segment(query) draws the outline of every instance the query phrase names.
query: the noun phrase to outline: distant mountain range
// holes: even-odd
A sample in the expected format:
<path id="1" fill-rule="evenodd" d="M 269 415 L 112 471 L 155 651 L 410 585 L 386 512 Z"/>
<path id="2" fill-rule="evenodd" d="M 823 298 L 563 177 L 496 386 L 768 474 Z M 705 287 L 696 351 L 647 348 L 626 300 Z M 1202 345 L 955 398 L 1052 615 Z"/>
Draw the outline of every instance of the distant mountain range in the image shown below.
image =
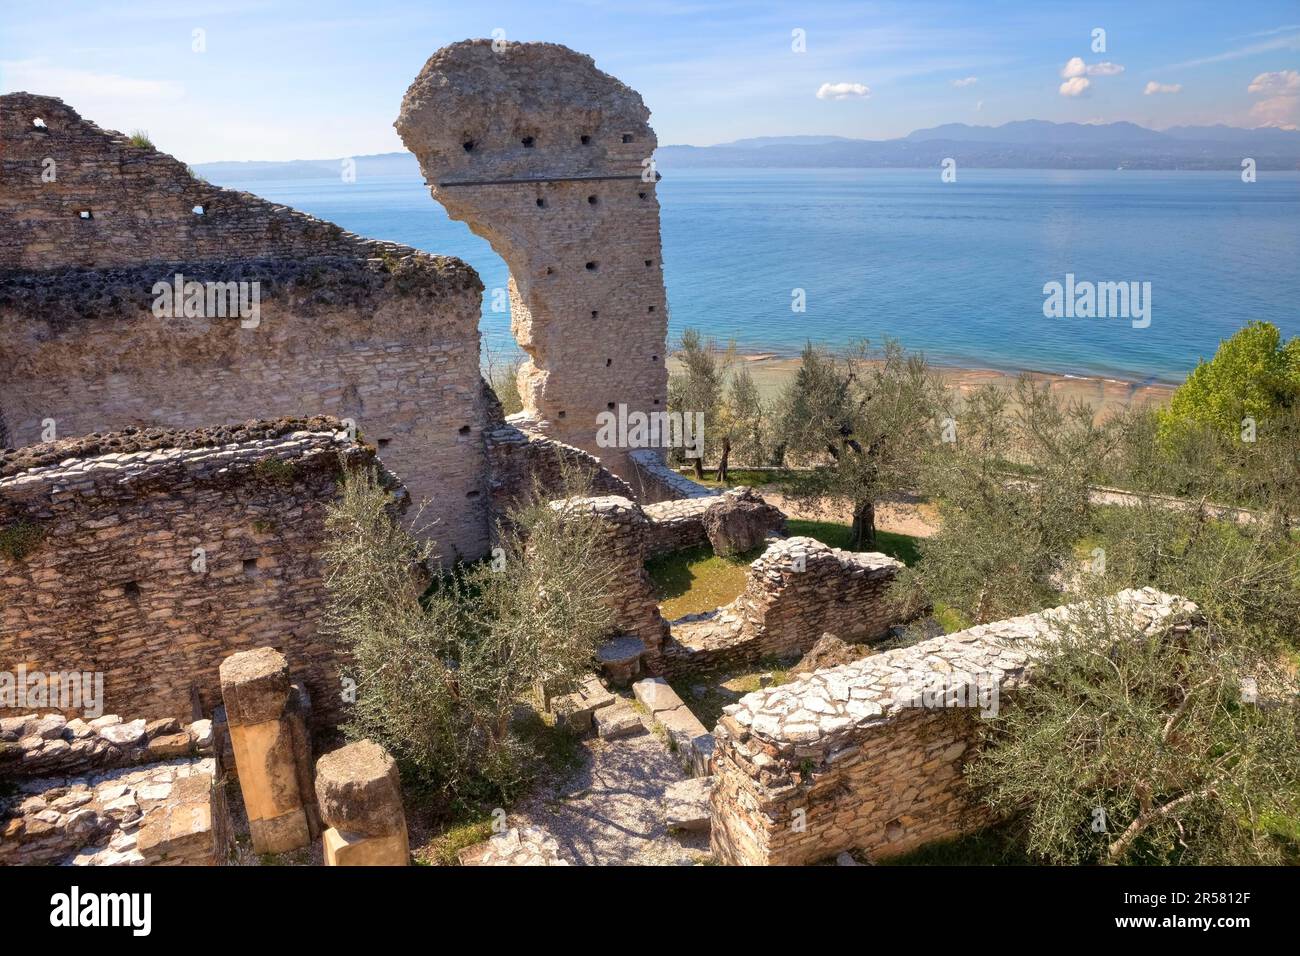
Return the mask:
<path id="1" fill-rule="evenodd" d="M 1131 123 L 1086 124 L 1025 120 L 994 127 L 951 124 L 916 131 L 900 139 L 872 140 L 831 137 L 766 137 L 707 147 L 676 145 L 661 147 L 655 155 L 659 169 L 709 167 L 933 167 L 951 156 L 960 166 L 1001 168 L 1152 169 L 1239 169 L 1243 158 L 1254 158 L 1258 169 L 1300 169 L 1300 131 L 1271 128 L 1243 129 L 1220 125 L 1204 127 L 1184 126 L 1157 132 Z"/>
<path id="2" fill-rule="evenodd" d="M 1266 127 L 1247 129 L 1224 126 L 1180 126 L 1157 132 L 1131 123 L 1086 124 L 1023 120 L 992 127 L 956 123 L 920 130 L 898 139 L 870 140 L 831 136 L 756 137 L 708 147 L 669 144 L 655 151 L 659 169 L 748 167 L 789 168 L 935 167 L 951 156 L 961 166 L 980 168 L 1131 169 L 1240 169 L 1243 158 L 1253 158 L 1260 170 L 1300 170 L 1300 131 Z M 220 162 L 195 165 L 195 171 L 214 183 L 340 177 L 343 159 L 274 162 Z M 354 157 L 358 177 L 421 177 L 415 157 L 405 151 Z"/>
<path id="3" fill-rule="evenodd" d="M 218 185 L 230 182 L 246 182 L 270 180 L 338 179 L 343 171 L 343 158 L 335 159 L 278 161 L 229 161 L 195 164 L 192 168 L 201 176 Z M 355 171 L 358 179 L 376 177 L 406 177 L 420 179 L 421 174 L 414 154 L 405 151 L 352 157 L 356 165 Z"/>

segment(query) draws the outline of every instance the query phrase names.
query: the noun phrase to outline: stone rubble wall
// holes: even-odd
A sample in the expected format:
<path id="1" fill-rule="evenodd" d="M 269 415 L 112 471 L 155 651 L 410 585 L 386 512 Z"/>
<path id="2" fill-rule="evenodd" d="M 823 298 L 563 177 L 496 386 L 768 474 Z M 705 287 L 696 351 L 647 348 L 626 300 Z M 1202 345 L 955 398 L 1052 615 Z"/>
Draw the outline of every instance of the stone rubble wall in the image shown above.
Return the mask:
<path id="1" fill-rule="evenodd" d="M 343 259 L 225 263 L 164 263 L 89 271 L 30 272 L 0 276 L 0 412 L 11 448 L 39 443 L 51 419 L 59 437 L 152 426 L 188 429 L 255 419 L 326 414 L 354 420 L 364 440 L 376 444 L 386 465 L 403 479 L 415 503 L 429 502 L 420 520 L 431 524 L 441 552 L 475 559 L 488 548 L 487 469 L 481 434 L 489 421 L 489 402 L 479 371 L 479 283 L 473 272 L 457 261 L 420 255 L 394 261 Z M 177 272 L 192 281 L 260 282 L 260 325 L 242 329 L 239 318 L 156 318 L 152 312 L 154 282 L 171 282 Z"/>
<path id="2" fill-rule="evenodd" d="M 608 471 L 598 459 L 584 451 L 541 434 L 522 421 L 506 421 L 483 433 L 489 470 L 489 513 L 493 528 L 503 521 L 512 506 L 527 500 L 537 491 L 546 500 L 565 496 L 565 479 L 570 474 L 589 481 L 591 494 L 595 496 L 616 496 L 633 500 L 633 490 L 623 481 Z"/>
<path id="3" fill-rule="evenodd" d="M 320 561 L 326 505 L 338 495 L 341 466 L 374 463 L 373 450 L 351 441 L 335 419 L 282 420 L 187 432 L 156 430 L 111 434 L 0 453 L 0 533 L 28 543 L 22 555 L 0 553 L 0 668 L 11 670 L 23 663 L 30 673 L 97 672 L 103 674 L 103 708 L 110 713 L 149 713 L 188 721 L 221 703 L 217 666 L 234 651 L 265 645 L 280 649 L 311 691 L 317 724 L 329 726 L 339 719 L 339 650 L 316 632 L 326 598 Z M 205 550 L 206 571 L 194 571 L 195 548 Z"/>
<path id="4" fill-rule="evenodd" d="M 715 497 L 717 492 L 696 482 L 672 468 L 665 462 L 661 450 L 639 449 L 628 453 L 633 473 L 631 480 L 640 501 L 650 503 Z"/>
<path id="5" fill-rule="evenodd" d="M 227 862 L 231 843 L 231 827 L 217 762 L 213 757 L 196 757 L 76 777 L 40 778 L 21 782 L 0 808 L 0 865 L 221 865 Z"/>
<path id="6" fill-rule="evenodd" d="M 593 558 L 610 573 L 607 601 L 614 613 L 611 635 L 635 636 L 645 647 L 641 663 L 652 673 L 657 673 L 661 646 L 666 636 L 667 626 L 660 613 L 653 585 L 644 567 L 647 523 L 641 508 L 626 498 L 615 495 L 568 499 L 552 502 L 551 506 L 573 514 L 588 513 L 597 516 L 601 523 L 600 539 L 595 548 Z"/>
<path id="7" fill-rule="evenodd" d="M 667 411 L 667 303 L 663 281 L 656 177 L 649 165 L 656 143 L 641 96 L 594 66 L 592 59 L 556 44 L 506 42 L 499 53 L 488 40 L 469 40 L 445 47 L 431 57 L 407 92 L 395 127 L 416 157 L 435 200 L 491 244 L 508 264 L 512 330 L 528 358 L 518 376 L 525 412 L 546 434 L 597 456 L 624 481 L 633 478 L 626 450 L 597 446 L 598 415 L 625 405 L 629 414 Z"/>
<path id="8" fill-rule="evenodd" d="M 665 500 L 643 505 L 643 510 L 650 524 L 647 542 L 647 557 L 654 557 L 690 548 L 708 545 L 709 541 L 704 524 L 704 515 L 710 505 L 721 500 L 721 495 L 710 495 L 698 497 Z"/>
<path id="9" fill-rule="evenodd" d="M 184 163 L 149 146 L 132 145 L 128 136 L 98 127 L 57 98 L 14 92 L 0 98 L 0 269 L 104 268 L 153 261 L 222 261 L 276 257 L 343 256 L 369 258 L 385 253 L 411 254 L 410 247 L 367 241 L 332 224 L 248 193 L 219 188 L 193 176 Z M 53 160 L 53 181 L 48 179 L 49 160 Z"/>
<path id="10" fill-rule="evenodd" d="M 804 864 L 855 848 L 876 857 L 899 854 L 935 840 L 957 836 L 992 822 L 986 809 L 971 798 L 961 770 L 979 736 L 979 708 L 955 704 L 981 683 L 998 688 L 1000 706 L 1031 671 L 1031 664 L 1063 623 L 1083 606 L 1071 605 L 973 628 L 800 677 L 793 682 L 753 693 L 727 708 L 714 732 L 716 785 L 712 797 L 712 845 L 720 860 L 730 864 Z M 1196 605 L 1149 588 L 1119 592 L 1107 604 L 1112 620 L 1152 635 L 1196 621 Z M 923 705 L 938 681 L 946 690 L 933 707 Z"/>
<path id="11" fill-rule="evenodd" d="M 212 720 L 203 719 L 184 726 L 174 718 L 124 720 L 118 715 L 105 715 L 87 720 L 79 718 L 68 719 L 60 713 L 0 717 L 0 777 L 15 778 L 82 775 L 114 768 L 197 755 L 212 756 L 215 752 Z"/>
<path id="12" fill-rule="evenodd" d="M 774 543 L 751 565 L 744 592 L 728 605 L 711 612 L 688 616 L 670 623 L 671 635 L 663 650 L 663 672 L 672 675 L 754 662 L 766 656 L 789 657 L 807 652 L 827 631 L 851 643 L 885 638 L 891 626 L 902 622 L 905 616 L 885 595 L 903 565 L 891 557 L 875 552 L 850 552 L 831 548 L 809 537 L 794 537 Z"/>

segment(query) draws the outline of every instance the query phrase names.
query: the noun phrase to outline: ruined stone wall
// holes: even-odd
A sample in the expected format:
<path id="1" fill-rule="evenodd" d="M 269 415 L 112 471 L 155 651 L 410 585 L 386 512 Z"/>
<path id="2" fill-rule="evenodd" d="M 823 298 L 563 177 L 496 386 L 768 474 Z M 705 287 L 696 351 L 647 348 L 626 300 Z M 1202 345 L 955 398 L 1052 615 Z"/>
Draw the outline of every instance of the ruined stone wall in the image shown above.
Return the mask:
<path id="1" fill-rule="evenodd" d="M 367 257 L 403 247 L 366 241 L 332 224 L 246 193 L 219 188 L 193 176 L 185 164 L 146 145 L 133 145 L 123 133 L 102 129 L 57 98 L 15 92 L 0 97 L 0 269 L 98 268 L 167 261 L 224 261 L 255 258 L 328 256 Z"/>
<path id="2" fill-rule="evenodd" d="M 555 44 L 508 42 L 495 51 L 490 40 L 472 40 L 450 45 L 432 56 L 406 94 L 396 126 L 408 148 L 416 155 L 435 199 L 490 243 L 509 265 L 513 332 L 528 357 L 518 380 L 525 412 L 551 436 L 592 453 L 626 481 L 633 473 L 625 450 L 597 446 L 597 415 L 624 403 L 629 411 L 651 413 L 667 409 L 666 337 L 667 321 L 655 176 L 645 165 L 656 145 L 643 101 L 633 90 L 595 68 L 592 59 Z"/>
<path id="3" fill-rule="evenodd" d="M 935 840 L 953 837 L 991 823 L 987 810 L 972 800 L 961 770 L 978 738 L 980 710 L 1005 705 L 1017 685 L 1032 674 L 1032 663 L 1076 605 L 964 630 L 803 676 L 790 683 L 754 693 L 727 707 L 714 733 L 717 782 L 711 797 L 712 847 L 723 862 L 733 864 L 804 864 L 854 848 L 878 857 L 899 854 Z M 1152 635 L 1195 619 L 1197 611 L 1190 602 L 1149 589 L 1122 591 L 1110 600 L 1109 612 L 1118 623 Z"/>
<path id="4" fill-rule="evenodd" d="M 666 463 L 662 451 L 640 449 L 629 452 L 628 457 L 632 471 L 629 480 L 636 492 L 639 500 L 644 503 L 656 503 L 690 499 L 709 498 L 718 494 L 713 490 L 701 485 L 675 470 Z"/>
<path id="5" fill-rule="evenodd" d="M 772 544 L 750 567 L 744 592 L 731 604 L 712 612 L 690 616 L 671 623 L 671 639 L 664 644 L 664 672 L 675 674 L 755 661 L 767 656 L 787 657 L 806 652 L 827 631 L 851 643 L 883 638 L 891 626 L 902 622 L 906 616 L 887 599 L 886 592 L 903 564 L 883 554 L 849 552 L 831 548 L 811 538 L 794 537 Z"/>
<path id="6" fill-rule="evenodd" d="M 574 489 L 565 486 L 567 481 L 587 482 L 590 495 L 632 498 L 634 493 L 626 483 L 608 471 L 595 456 L 515 423 L 502 421 L 485 433 L 484 439 L 489 471 L 489 515 L 494 529 L 505 517 L 512 506 L 528 499 L 536 493 L 546 500 L 564 497 Z"/>
<path id="7" fill-rule="evenodd" d="M 267 644 L 281 650 L 311 691 L 320 724 L 336 722 L 340 705 L 337 649 L 316 631 L 325 600 L 320 558 L 325 507 L 337 495 L 341 464 L 373 463 L 373 452 L 352 442 L 336 420 L 314 419 L 175 433 L 158 430 L 58 442 L 0 454 L 0 627 L 0 669 L 54 674 L 71 671 L 103 673 L 104 710 L 189 719 L 210 715 L 220 702 L 218 664 L 234 651 Z M 28 711 L 9 709 L 3 715 L 16 717 Z M 205 567 L 194 565 L 200 547 Z"/>
<path id="8" fill-rule="evenodd" d="M 709 541 L 704 524 L 704 514 L 711 505 L 721 500 L 721 494 L 677 500 L 666 500 L 643 505 L 643 511 L 650 523 L 647 540 L 647 556 L 652 557 L 690 548 L 708 545 Z"/>
<path id="9" fill-rule="evenodd" d="M 231 845 L 231 827 L 218 763 L 212 756 L 150 764 L 78 777 L 35 779 L 21 782 L 0 808 L 0 865 L 42 865 L 101 866 L 120 865 L 210 866 L 228 863 Z"/>
<path id="10" fill-rule="evenodd" d="M 115 768 L 197 755 L 209 756 L 215 753 L 213 725 L 210 719 L 197 720 L 184 726 L 175 718 L 123 720 L 117 715 L 69 719 L 58 713 L 34 713 L 16 717 L 0 717 L 0 777 L 8 779 L 83 775 Z"/>
<path id="11" fill-rule="evenodd" d="M 431 502 L 422 520 L 435 522 L 432 532 L 443 553 L 478 557 L 487 548 L 486 469 L 481 433 L 489 415 L 478 365 L 478 285 L 473 273 L 455 261 L 412 256 L 395 264 L 342 259 L 215 264 L 166 264 L 117 269 L 11 275 L 0 282 L 0 403 L 12 447 L 38 443 L 51 421 L 59 437 L 154 425 L 180 428 L 322 413 L 354 420 L 366 441 L 376 444 L 386 465 L 403 479 L 415 503 Z M 155 318 L 152 285 L 178 272 L 195 281 L 258 281 L 261 289 L 260 322 L 245 329 L 238 318 Z"/>
<path id="12" fill-rule="evenodd" d="M 190 428 L 255 419 L 328 414 L 352 419 L 410 491 L 444 556 L 480 557 L 488 545 L 486 466 L 481 435 L 491 417 L 479 370 L 480 281 L 472 269 L 456 259 L 426 255 L 396 244 L 367 241 L 283 206 L 194 180 L 179 161 L 87 122 L 58 100 L 15 93 L 0 100 L 0 448 L 46 441 L 51 421 L 58 437 L 147 425 Z M 191 283 L 256 283 L 261 301 L 256 324 L 206 311 L 158 318 L 156 283 L 173 283 L 178 273 Z M 56 160 L 56 179 L 42 179 L 45 157 Z"/>
<path id="13" fill-rule="evenodd" d="M 600 536 L 593 550 L 593 559 L 610 572 L 607 601 L 614 613 L 611 635 L 623 635 L 637 639 L 643 645 L 639 653 L 645 667 L 652 673 L 657 673 L 657 662 L 667 629 L 660 612 L 652 583 L 644 567 L 647 523 L 644 515 L 634 502 L 619 496 L 598 496 L 555 501 L 551 506 L 569 513 L 595 515 L 600 521 Z"/>

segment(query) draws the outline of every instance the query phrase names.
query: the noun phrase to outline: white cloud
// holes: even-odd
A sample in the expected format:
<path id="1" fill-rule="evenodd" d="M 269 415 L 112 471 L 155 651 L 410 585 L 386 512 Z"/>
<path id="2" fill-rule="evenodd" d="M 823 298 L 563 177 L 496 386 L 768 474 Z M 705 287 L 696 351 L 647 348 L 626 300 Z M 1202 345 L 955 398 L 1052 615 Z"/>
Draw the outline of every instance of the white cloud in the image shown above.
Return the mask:
<path id="1" fill-rule="evenodd" d="M 1111 76 L 1120 74 L 1126 70 L 1124 66 L 1108 61 L 1096 63 L 1086 67 L 1088 76 Z"/>
<path id="2" fill-rule="evenodd" d="M 1254 104 L 1250 111 L 1251 117 L 1261 125 L 1278 127 L 1286 129 L 1296 129 L 1300 121 L 1300 72 L 1292 70 L 1258 74 L 1248 86 L 1248 92 L 1267 97 Z"/>
<path id="3" fill-rule="evenodd" d="M 1060 84 L 1059 91 L 1060 95 L 1068 97 L 1077 97 L 1083 95 L 1092 84 L 1085 76 L 1073 76 Z"/>
<path id="4" fill-rule="evenodd" d="M 1182 91 L 1182 84 L 1164 84 L 1153 81 L 1149 81 L 1144 89 L 1144 95 L 1163 94 L 1176 94 Z"/>
<path id="5" fill-rule="evenodd" d="M 975 107 L 976 111 L 983 111 L 984 102 L 983 100 L 979 100 Z"/>
<path id="6" fill-rule="evenodd" d="M 1269 95 L 1300 95 L 1300 72 L 1292 70 L 1258 74 L 1248 87 L 1248 92 Z"/>
<path id="7" fill-rule="evenodd" d="M 843 99 L 855 97 L 865 98 L 870 96 L 870 89 L 865 85 L 858 83 L 841 82 L 833 84 L 829 83 L 823 83 L 816 93 L 817 99 Z"/>
<path id="8" fill-rule="evenodd" d="M 1082 58 L 1077 56 L 1070 58 L 1060 72 L 1061 77 L 1067 79 L 1084 76 L 1087 71 L 1087 66 Z"/>
<path id="9" fill-rule="evenodd" d="M 952 81 L 953 88 L 961 88 L 969 87 L 978 83 L 978 78 L 974 76 L 971 76 Z"/>

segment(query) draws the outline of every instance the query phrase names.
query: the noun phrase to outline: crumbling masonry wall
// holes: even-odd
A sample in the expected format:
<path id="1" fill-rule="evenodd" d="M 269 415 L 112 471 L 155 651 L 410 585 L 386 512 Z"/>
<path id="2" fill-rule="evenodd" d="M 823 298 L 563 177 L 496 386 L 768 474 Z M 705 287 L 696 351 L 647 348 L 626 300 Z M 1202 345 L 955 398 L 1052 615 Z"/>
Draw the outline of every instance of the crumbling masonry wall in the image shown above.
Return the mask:
<path id="1" fill-rule="evenodd" d="M 972 799 L 961 771 L 979 737 L 979 688 L 998 688 L 997 706 L 1004 706 L 1017 685 L 1031 675 L 1034 656 L 1048 646 L 1058 624 L 1079 606 L 1067 606 L 958 632 L 806 675 L 791 683 L 750 694 L 728 707 L 714 732 L 716 785 L 711 795 L 712 847 L 722 862 L 733 864 L 804 864 L 856 848 L 876 857 L 900 854 L 932 841 L 957 836 L 992 822 L 987 809 Z M 1188 601 L 1149 589 L 1122 591 L 1109 600 L 1109 615 L 1150 635 L 1194 622 L 1198 609 Z"/>
<path id="2" fill-rule="evenodd" d="M 667 322 L 655 177 L 648 163 L 656 144 L 641 96 L 595 67 L 592 59 L 555 44 L 472 41 L 457 43 L 440 50 L 425 65 L 407 93 L 396 126 L 408 148 L 417 156 L 432 194 L 451 214 L 487 240 L 509 265 L 512 331 L 528 357 L 518 380 L 526 414 L 545 433 L 600 457 L 615 474 L 629 482 L 635 477 L 626 449 L 602 448 L 596 444 L 597 416 L 622 404 L 631 412 L 667 411 L 666 355 Z"/>
<path id="3" fill-rule="evenodd" d="M 689 616 L 671 623 L 671 638 L 663 644 L 663 672 L 671 675 L 756 661 L 766 656 L 786 657 L 807 652 L 823 633 L 829 632 L 850 643 L 883 638 L 892 626 L 903 622 L 908 616 L 889 599 L 886 592 L 904 565 L 887 555 L 871 552 L 850 552 L 831 548 L 808 537 L 793 537 L 774 543 L 751 565 L 744 592 L 730 604 L 714 611 Z"/>
<path id="4" fill-rule="evenodd" d="M 326 597 L 320 560 L 326 504 L 337 497 L 341 467 L 374 463 L 373 451 L 350 440 L 336 419 L 261 423 L 186 432 L 151 431 L 94 436 L 0 453 L 0 531 L 7 546 L 0 550 L 0 660 L 8 670 L 23 664 L 30 673 L 102 672 L 105 710 L 118 713 L 144 713 L 186 721 L 211 714 L 221 700 L 217 666 L 233 652 L 266 644 L 281 650 L 312 693 L 318 723 L 336 723 L 340 706 L 338 650 L 316 631 Z"/>
<path id="5" fill-rule="evenodd" d="M 297 211 L 193 179 L 181 162 L 84 120 L 58 100 L 24 94 L 0 95 L 0 447 L 19 447 L 58 437 L 149 426 L 192 428 L 247 420 L 325 414 L 352 419 L 419 503 L 430 503 L 422 516 L 445 556 L 478 557 L 488 549 L 487 470 L 481 431 L 490 424 L 490 401 L 479 371 L 480 282 L 472 269 L 456 259 L 426 255 L 396 244 L 367 241 Z M 173 283 L 177 273 L 189 282 L 258 283 L 260 302 L 257 324 L 206 313 L 157 317 L 155 283 Z M 53 182 L 42 178 L 46 158 L 57 164 Z"/>

